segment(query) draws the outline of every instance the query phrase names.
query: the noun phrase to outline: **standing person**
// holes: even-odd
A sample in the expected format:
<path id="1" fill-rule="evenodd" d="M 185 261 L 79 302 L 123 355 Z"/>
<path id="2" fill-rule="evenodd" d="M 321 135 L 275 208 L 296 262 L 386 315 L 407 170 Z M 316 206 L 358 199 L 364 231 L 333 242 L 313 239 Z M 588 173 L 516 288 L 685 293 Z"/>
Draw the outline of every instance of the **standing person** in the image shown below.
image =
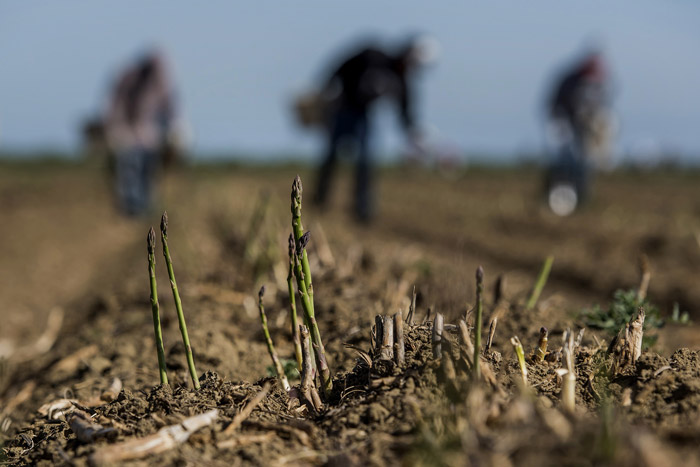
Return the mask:
<path id="1" fill-rule="evenodd" d="M 104 117 L 107 141 L 114 158 L 114 168 L 117 200 L 120 208 L 126 215 L 133 216 L 144 214 L 150 206 L 155 175 L 159 164 L 159 154 L 173 125 L 175 117 L 174 97 L 163 56 L 157 52 L 149 52 L 120 74 L 113 88 L 105 118 Z"/>
<path id="2" fill-rule="evenodd" d="M 370 222 L 373 212 L 371 163 L 369 149 L 370 126 L 368 120 L 368 113 L 372 104 L 382 97 L 390 98 L 398 104 L 402 123 L 410 140 L 417 145 L 418 135 L 414 114 L 414 97 L 410 77 L 416 70 L 434 60 L 437 46 L 434 40 L 425 36 L 418 36 L 410 39 L 393 52 L 386 52 L 375 46 L 366 47 L 347 58 L 333 71 L 322 93 L 326 101 L 331 103 L 328 107 L 327 149 L 319 171 L 315 200 L 318 205 L 325 205 L 340 147 L 349 142 L 353 144 L 357 153 L 355 184 L 355 213 L 359 221 Z"/>
<path id="3" fill-rule="evenodd" d="M 611 125 L 609 114 L 610 100 L 607 75 L 602 57 L 597 51 L 588 54 L 560 77 L 547 103 L 550 135 L 554 143 L 555 157 L 548 169 L 547 178 L 547 187 L 550 205 L 557 214 L 568 215 L 575 209 L 576 205 L 588 197 L 591 166 L 594 158 L 605 156 L 608 148 Z"/>

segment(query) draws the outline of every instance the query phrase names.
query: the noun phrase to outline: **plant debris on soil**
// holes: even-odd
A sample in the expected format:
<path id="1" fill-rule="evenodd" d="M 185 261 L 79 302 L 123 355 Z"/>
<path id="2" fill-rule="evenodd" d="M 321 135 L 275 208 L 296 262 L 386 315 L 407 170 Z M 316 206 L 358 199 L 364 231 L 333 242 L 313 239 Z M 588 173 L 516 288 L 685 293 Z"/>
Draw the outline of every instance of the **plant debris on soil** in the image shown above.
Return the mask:
<path id="1" fill-rule="evenodd" d="M 179 428 L 182 439 L 169 435 L 170 449 L 119 461 L 120 465 L 381 465 L 700 465 L 700 352 L 681 347 L 666 358 L 646 348 L 633 363 L 615 367 L 610 335 L 588 328 L 574 347 L 575 410 L 562 407 L 563 334 L 570 329 L 577 337 L 582 325 L 547 299 L 528 309 L 525 295 L 505 288 L 484 303 L 484 343 L 493 317 L 498 317 L 490 347 L 481 351 L 482 379 L 472 379 L 473 358 L 458 325 L 463 318 L 471 334 L 475 323 L 473 275 L 476 264 L 464 271 L 464 308 L 441 309 L 440 283 L 417 257 L 381 244 L 366 246 L 334 242 L 310 216 L 304 218 L 312 232 L 309 254 L 316 296 L 316 314 L 333 377 L 333 388 L 320 411 L 309 410 L 283 389 L 277 377 L 266 376 L 270 360 L 257 312 L 257 291 L 264 282 L 268 324 L 279 355 L 285 361 L 295 361 L 286 280 L 286 216 L 277 220 L 271 213 L 246 232 L 215 225 L 207 272 L 191 276 L 178 265 L 178 281 L 201 387 L 193 390 L 168 287 L 158 289 L 169 385 L 160 385 L 144 254 L 134 256 L 136 274 L 128 274 L 117 289 L 96 292 L 77 307 L 52 349 L 20 364 L 11 358 L 2 362 L 0 425 L 5 463 L 12 465 L 104 465 L 106 451 Z M 407 315 L 413 305 L 413 322 L 404 324 L 405 361 L 400 365 L 383 357 L 376 344 L 375 316 Z M 523 384 L 521 370 L 510 342 L 517 335 L 526 355 L 527 385 Z M 171 211 L 170 242 L 174 262 L 178 262 L 178 221 Z M 437 312 L 446 315 L 438 352 L 435 348 L 433 327 Z M 542 358 L 534 358 L 543 326 L 548 329 L 548 349 Z M 295 364 L 287 365 L 292 392 L 301 383 Z M 210 413 L 212 418 L 189 430 L 188 419 Z M 500 271 L 486 270 L 487 285 L 495 284 Z M 163 261 L 156 262 L 160 277 L 165 277 Z M 419 298 L 411 305 L 414 284 Z"/>

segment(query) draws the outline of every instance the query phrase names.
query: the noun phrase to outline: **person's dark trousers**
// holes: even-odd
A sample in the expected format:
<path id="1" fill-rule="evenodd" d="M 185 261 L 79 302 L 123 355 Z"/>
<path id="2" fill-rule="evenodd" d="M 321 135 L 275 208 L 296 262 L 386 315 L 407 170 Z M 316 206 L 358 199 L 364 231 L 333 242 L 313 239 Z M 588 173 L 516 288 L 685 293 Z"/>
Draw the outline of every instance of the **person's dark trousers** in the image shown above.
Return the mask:
<path id="1" fill-rule="evenodd" d="M 548 175 L 547 190 L 551 189 L 556 183 L 571 183 L 575 188 L 580 203 L 586 201 L 589 195 L 590 171 L 586 158 L 581 145 L 577 144 L 566 144 L 561 147 L 557 156 L 548 169 Z"/>
<path id="2" fill-rule="evenodd" d="M 319 172 L 318 186 L 315 200 L 317 204 L 323 206 L 326 202 L 337 160 L 340 147 L 343 143 L 352 142 L 356 149 L 357 155 L 355 190 L 355 213 L 359 220 L 368 221 L 372 217 L 371 170 L 371 163 L 368 148 L 368 122 L 366 113 L 347 108 L 342 108 L 337 111 L 330 130 L 327 152 Z"/>
<path id="3" fill-rule="evenodd" d="M 145 213 L 150 206 L 152 189 L 156 166 L 156 153 L 140 147 L 133 147 L 116 154 L 116 190 L 119 207 L 126 215 L 137 216 Z"/>

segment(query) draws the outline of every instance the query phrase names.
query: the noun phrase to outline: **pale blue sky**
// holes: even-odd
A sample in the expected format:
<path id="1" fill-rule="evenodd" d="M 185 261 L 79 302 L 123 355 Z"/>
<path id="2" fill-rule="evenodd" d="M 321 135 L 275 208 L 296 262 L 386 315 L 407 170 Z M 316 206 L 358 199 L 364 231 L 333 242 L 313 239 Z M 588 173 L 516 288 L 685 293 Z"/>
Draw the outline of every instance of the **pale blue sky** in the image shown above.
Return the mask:
<path id="1" fill-rule="evenodd" d="M 442 42 L 442 60 L 421 79 L 421 120 L 438 128 L 444 140 L 467 152 L 501 153 L 502 157 L 542 147 L 541 99 L 553 72 L 577 54 L 591 37 L 604 44 L 618 89 L 616 108 L 621 119 L 620 150 L 657 146 L 700 157 L 700 3 L 695 1 L 663 1 L 637 0 L 569 2 L 560 0 L 483 2 L 401 1 L 186 2 L 170 0 L 117 2 L 65 0 L 58 2 L 0 2 L 0 150 L 54 147 L 71 151 L 78 143 L 77 127 L 82 118 L 97 109 L 112 74 L 148 44 L 158 43 L 169 52 L 184 110 L 195 131 L 195 152 L 267 154 L 292 153 L 315 157 L 321 144 L 316 135 L 299 131 L 291 120 L 288 104 L 295 92 L 312 84 L 332 54 L 363 34 L 400 39 L 404 31 L 430 31 Z M 400 135 L 392 118 L 384 118 L 380 126 L 385 130 L 374 146 L 382 153 L 396 148 Z"/>

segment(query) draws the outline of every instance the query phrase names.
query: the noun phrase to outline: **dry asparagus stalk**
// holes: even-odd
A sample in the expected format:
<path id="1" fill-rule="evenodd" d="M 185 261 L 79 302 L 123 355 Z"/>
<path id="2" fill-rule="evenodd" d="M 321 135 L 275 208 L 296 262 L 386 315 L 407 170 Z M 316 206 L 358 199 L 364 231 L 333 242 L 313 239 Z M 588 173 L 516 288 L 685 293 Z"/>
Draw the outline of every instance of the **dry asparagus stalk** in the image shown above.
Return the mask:
<path id="1" fill-rule="evenodd" d="M 535 350 L 532 356 L 532 362 L 535 363 L 543 361 L 547 352 L 548 336 L 548 331 L 546 327 L 541 327 L 540 331 L 540 335 L 538 345 Z"/>
<path id="2" fill-rule="evenodd" d="M 433 358 L 440 359 L 442 355 L 442 344 L 444 325 L 444 316 L 440 313 L 436 313 L 436 315 L 433 324 L 432 336 L 432 340 Z"/>
<path id="3" fill-rule="evenodd" d="M 303 365 L 301 375 L 301 379 L 300 390 L 305 403 L 310 411 L 319 412 L 322 408 L 322 404 L 317 390 L 314 384 L 314 371 L 312 363 L 310 344 L 309 332 L 307 327 L 302 325 L 300 328 L 300 336 L 302 349 Z"/>
<path id="4" fill-rule="evenodd" d="M 152 226 L 148 232 L 147 243 L 150 283 L 150 292 L 154 330 L 157 352 L 159 371 L 161 384 L 168 384 L 168 380 L 165 363 L 164 347 L 160 320 L 155 269 L 155 233 Z"/>
<path id="5" fill-rule="evenodd" d="M 263 285 L 259 291 L 258 296 L 258 306 L 262 327 L 268 350 L 278 377 L 282 385 L 286 391 L 290 391 L 290 386 L 283 368 L 276 351 L 268 329 L 266 315 L 264 310 L 263 299 L 265 291 L 265 286 Z"/>
<path id="6" fill-rule="evenodd" d="M 473 367 L 474 359 L 473 361 L 474 353 L 474 346 L 471 340 L 467 324 L 465 320 L 460 319 L 459 323 L 459 327 L 460 335 L 463 345 L 465 346 L 466 352 L 465 360 L 470 363 L 468 364 Z"/>
<path id="7" fill-rule="evenodd" d="M 483 277 L 484 273 L 483 268 L 479 266 L 476 272 L 476 308 L 475 331 L 473 370 L 473 375 L 476 380 L 480 379 L 481 373 L 480 357 L 481 345 L 482 320 L 483 318 Z"/>
<path id="8" fill-rule="evenodd" d="M 499 317 L 495 316 L 491 319 L 489 326 L 489 332 L 485 346 L 485 350 L 486 352 L 490 351 L 491 347 L 493 343 L 493 339 L 495 334 L 496 327 L 498 322 L 498 318 Z"/>
<path id="9" fill-rule="evenodd" d="M 554 258 L 553 256 L 548 256 L 545 261 L 536 281 L 536 282 L 528 301 L 526 307 L 527 310 L 530 310 L 534 308 L 545 285 L 547 281 L 551 268 Z"/>
<path id="10" fill-rule="evenodd" d="M 380 359 L 393 360 L 394 356 L 394 327 L 393 318 L 390 316 L 383 316 L 382 334 L 380 354 Z"/>
<path id="11" fill-rule="evenodd" d="M 293 279 L 295 242 L 292 234 L 290 234 L 288 247 L 289 261 L 287 280 L 290 304 L 290 310 L 292 330 L 292 338 L 294 344 L 298 370 L 301 371 L 302 367 L 302 355 L 299 332 L 299 326 L 296 308 L 296 295 L 294 292 Z"/>
<path id="12" fill-rule="evenodd" d="M 403 366 L 405 362 L 405 352 L 404 329 L 404 323 L 402 313 L 403 312 L 399 311 L 393 316 L 394 326 L 394 351 L 395 363 L 399 366 Z"/>
<path id="13" fill-rule="evenodd" d="M 174 448 L 187 441 L 191 434 L 204 427 L 213 424 L 219 414 L 217 408 L 204 413 L 189 417 L 174 425 L 163 427 L 155 434 L 140 438 L 131 438 L 119 443 L 103 446 L 97 449 L 89 458 L 89 464 L 96 465 L 112 464 L 131 459 L 139 459 L 149 455 L 161 453 Z"/>
<path id="14" fill-rule="evenodd" d="M 246 405 L 238 414 L 236 414 L 232 421 L 221 433 L 223 436 L 227 436 L 235 432 L 235 431 L 250 415 L 259 404 L 268 394 L 270 387 L 270 383 L 265 383 L 263 387 Z"/>
<path id="15" fill-rule="evenodd" d="M 406 319 L 406 323 L 410 326 L 412 326 L 414 322 L 414 315 L 416 307 L 416 291 L 415 286 L 414 284 L 413 290 L 411 304 L 410 304 L 408 313 Z"/>
<path id="16" fill-rule="evenodd" d="M 375 315 L 375 324 L 373 330 L 373 343 L 372 341 L 373 349 L 373 355 L 375 358 L 379 358 L 382 346 L 383 332 L 383 320 L 381 315 Z"/>
<path id="17" fill-rule="evenodd" d="M 167 239 L 168 219 L 167 212 L 164 212 L 161 219 L 161 238 L 163 247 L 163 251 L 171 285 L 174 300 L 177 313 L 179 326 L 185 348 L 188 367 L 194 388 L 199 389 L 200 385 L 194 363 L 192 350 L 189 339 L 184 315 L 178 290 L 168 246 Z"/>
<path id="18" fill-rule="evenodd" d="M 511 338 L 511 343 L 515 352 L 516 353 L 520 369 L 522 380 L 525 387 L 526 387 L 528 383 L 527 378 L 527 369 L 525 361 L 524 351 L 521 343 L 518 337 L 515 336 Z"/>
<path id="19" fill-rule="evenodd" d="M 640 272 L 641 276 L 640 283 L 638 290 L 637 297 L 640 302 L 644 300 L 646 297 L 650 280 L 651 274 L 648 257 L 643 254 L 640 257 L 639 264 Z"/>

